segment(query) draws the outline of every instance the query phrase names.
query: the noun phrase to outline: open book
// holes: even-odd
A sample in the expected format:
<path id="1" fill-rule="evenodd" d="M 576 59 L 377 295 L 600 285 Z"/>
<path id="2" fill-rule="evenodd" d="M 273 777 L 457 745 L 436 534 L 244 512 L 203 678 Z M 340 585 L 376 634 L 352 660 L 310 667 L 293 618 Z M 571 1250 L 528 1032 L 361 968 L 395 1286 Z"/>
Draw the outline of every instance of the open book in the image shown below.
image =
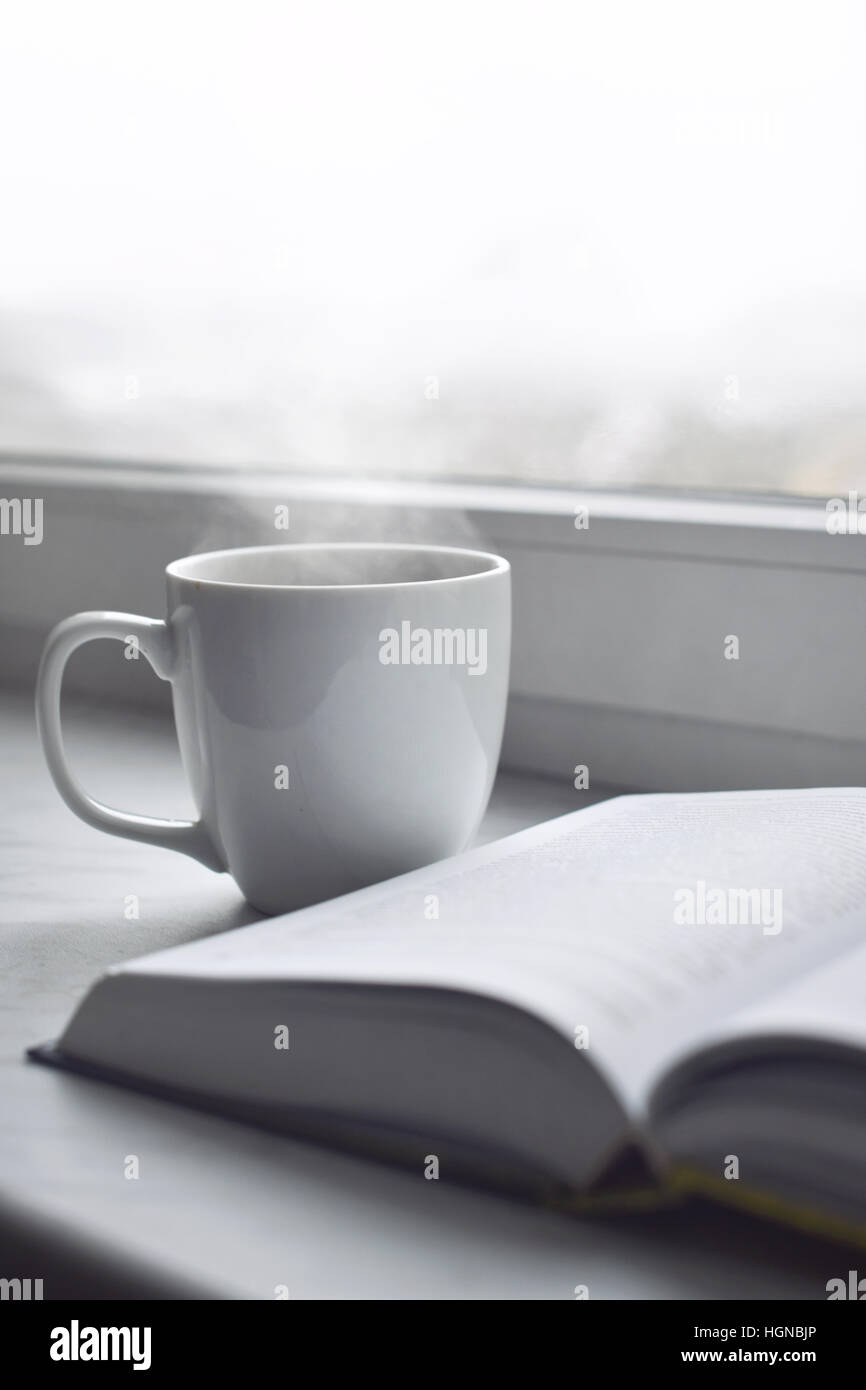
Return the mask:
<path id="1" fill-rule="evenodd" d="M 87 994 L 59 1041 L 33 1056 L 315 1139 L 406 1162 L 431 1176 L 471 1180 L 581 1207 L 691 1189 L 866 1243 L 866 789 L 620 796 L 455 858 L 313 908 L 171 949 L 109 971 Z"/>

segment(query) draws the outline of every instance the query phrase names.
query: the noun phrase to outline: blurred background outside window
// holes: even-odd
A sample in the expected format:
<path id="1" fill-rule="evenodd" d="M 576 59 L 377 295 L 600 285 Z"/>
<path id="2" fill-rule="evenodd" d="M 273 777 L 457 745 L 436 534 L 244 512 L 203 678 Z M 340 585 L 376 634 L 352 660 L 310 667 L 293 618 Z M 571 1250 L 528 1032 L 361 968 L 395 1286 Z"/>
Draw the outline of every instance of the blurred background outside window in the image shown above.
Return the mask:
<path id="1" fill-rule="evenodd" d="M 40 2 L 7 8 L 0 51 L 0 451 L 136 461 L 583 485 L 680 487 L 830 495 L 866 484 L 866 7 L 860 0 L 645 3 L 337 3 Z"/>

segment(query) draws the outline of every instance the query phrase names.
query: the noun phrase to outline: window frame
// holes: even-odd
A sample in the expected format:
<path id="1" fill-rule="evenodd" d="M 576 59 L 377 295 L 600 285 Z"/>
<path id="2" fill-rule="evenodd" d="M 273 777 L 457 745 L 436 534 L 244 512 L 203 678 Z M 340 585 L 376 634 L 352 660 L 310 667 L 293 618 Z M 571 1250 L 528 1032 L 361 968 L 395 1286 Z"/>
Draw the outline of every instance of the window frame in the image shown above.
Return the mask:
<path id="1" fill-rule="evenodd" d="M 44 636 L 58 618 L 87 607 L 162 615 L 164 565 L 181 554 L 236 543 L 322 539 L 406 539 L 483 546 L 511 560 L 514 584 L 513 682 L 502 759 L 506 768 L 573 780 L 576 766 L 586 765 L 591 785 L 666 790 L 866 783 L 866 652 L 857 637 L 866 630 L 866 536 L 828 534 L 824 500 L 515 486 L 510 484 L 307 476 L 278 472 L 9 456 L 0 462 L 0 495 L 43 498 L 44 543 L 26 548 L 18 536 L 0 536 L 0 651 L 6 684 L 30 684 Z M 71 682 L 84 693 L 166 707 L 166 691 L 100 656 L 78 667 Z M 274 507 L 289 506 L 289 531 L 273 528 Z M 739 659 L 726 659 L 725 642 L 733 635 L 740 641 Z"/>

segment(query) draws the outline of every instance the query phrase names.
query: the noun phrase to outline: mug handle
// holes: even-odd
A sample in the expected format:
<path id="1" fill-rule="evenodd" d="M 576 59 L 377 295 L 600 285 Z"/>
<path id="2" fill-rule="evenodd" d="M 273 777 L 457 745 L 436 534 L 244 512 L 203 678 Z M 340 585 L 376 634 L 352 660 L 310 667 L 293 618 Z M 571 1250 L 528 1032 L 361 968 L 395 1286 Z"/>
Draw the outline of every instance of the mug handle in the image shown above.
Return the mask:
<path id="1" fill-rule="evenodd" d="M 133 637 L 160 679 L 172 679 L 174 664 L 173 638 L 166 622 L 124 613 L 97 611 L 77 614 L 62 621 L 50 632 L 41 658 L 36 687 L 36 711 L 37 727 L 50 773 L 63 800 L 74 813 L 91 826 L 112 834 L 185 853 L 216 872 L 224 871 L 224 864 L 203 822 L 154 818 L 115 810 L 95 800 L 78 784 L 69 767 L 62 737 L 60 703 L 63 673 L 71 653 L 89 640 L 108 638 L 127 642 Z"/>

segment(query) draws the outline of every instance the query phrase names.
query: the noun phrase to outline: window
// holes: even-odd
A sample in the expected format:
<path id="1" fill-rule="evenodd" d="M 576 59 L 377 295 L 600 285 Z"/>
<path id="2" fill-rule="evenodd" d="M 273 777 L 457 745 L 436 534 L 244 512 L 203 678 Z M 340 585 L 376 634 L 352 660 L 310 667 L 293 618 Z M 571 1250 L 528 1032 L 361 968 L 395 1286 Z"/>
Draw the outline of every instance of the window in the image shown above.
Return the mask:
<path id="1" fill-rule="evenodd" d="M 796 3 L 461 3 L 148 4 L 21 4 L 6 16 L 0 66 L 4 208 L 0 270 L 0 450 L 337 473 L 466 478 L 599 486 L 663 485 L 832 495 L 865 484 L 866 410 L 861 380 L 866 353 L 866 83 L 866 9 L 855 0 Z"/>
<path id="2" fill-rule="evenodd" d="M 514 638 L 505 764 L 562 778 L 587 763 L 596 784 L 648 789 L 862 783 L 866 766 L 866 667 L 856 640 L 866 607 L 860 512 L 847 507 L 845 534 L 830 531 L 824 502 L 865 486 L 866 405 L 860 381 L 866 350 L 865 8 L 851 0 L 803 4 L 586 3 L 290 4 L 82 3 L 21 6 L 7 21 L 0 57 L 4 217 L 0 226 L 0 492 L 44 504 L 44 545 L 0 545 L 0 658 L 5 680 L 31 684 L 48 627 L 77 608 L 160 613 L 164 564 L 191 551 L 285 540 L 392 538 L 467 544 L 506 553 L 514 574 Z M 135 700 L 157 697 L 115 652 L 70 672 L 70 688 Z M 289 536 L 274 527 L 275 508 L 292 514 Z M 733 633 L 742 658 L 725 655 Z"/>

